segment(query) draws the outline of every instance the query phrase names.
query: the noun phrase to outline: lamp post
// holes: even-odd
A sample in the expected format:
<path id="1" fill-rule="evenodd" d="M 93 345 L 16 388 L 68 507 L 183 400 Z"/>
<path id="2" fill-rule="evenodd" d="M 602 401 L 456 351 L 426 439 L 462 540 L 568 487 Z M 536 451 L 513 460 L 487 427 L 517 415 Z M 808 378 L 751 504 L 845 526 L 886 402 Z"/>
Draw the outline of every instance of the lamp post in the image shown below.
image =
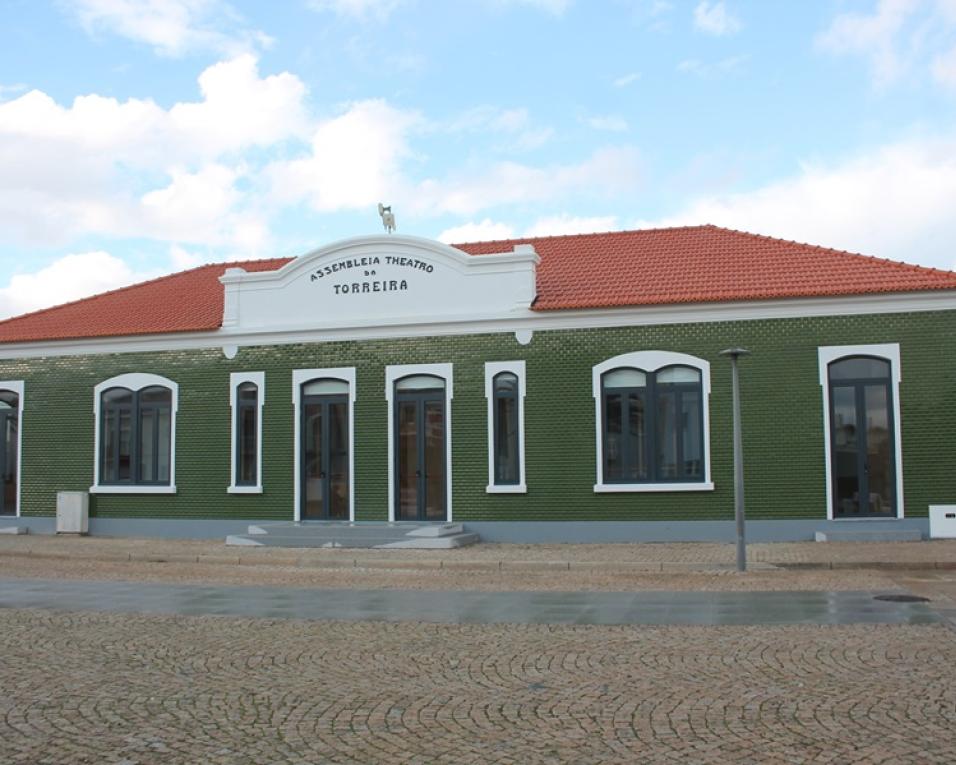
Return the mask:
<path id="1" fill-rule="evenodd" d="M 750 355 L 750 351 L 739 347 L 733 347 L 720 352 L 720 355 L 730 357 L 732 374 L 733 426 L 734 493 L 737 554 L 737 572 L 746 572 L 746 555 L 743 466 L 741 420 L 738 366 L 738 359 L 742 356 Z"/>

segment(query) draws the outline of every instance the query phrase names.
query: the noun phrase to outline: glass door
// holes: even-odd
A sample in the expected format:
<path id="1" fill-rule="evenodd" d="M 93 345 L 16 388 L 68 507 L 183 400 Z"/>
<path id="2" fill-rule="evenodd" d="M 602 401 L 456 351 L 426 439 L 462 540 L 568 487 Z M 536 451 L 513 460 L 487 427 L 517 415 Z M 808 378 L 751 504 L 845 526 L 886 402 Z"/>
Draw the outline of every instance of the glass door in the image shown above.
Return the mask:
<path id="1" fill-rule="evenodd" d="M 829 367 L 832 471 L 834 518 L 875 517 L 896 517 L 895 443 L 890 382 L 890 366 L 887 360 L 865 357 L 854 357 L 833 362 Z"/>
<path id="2" fill-rule="evenodd" d="M 319 380 L 303 384 L 301 431 L 301 509 L 300 516 L 302 520 L 349 520 L 350 497 L 349 486 L 349 432 L 347 382 L 335 380 Z"/>
<path id="3" fill-rule="evenodd" d="M 0 487 L 0 516 L 12 516 L 17 514 L 18 466 L 18 420 L 19 398 L 17 394 L 10 391 L 0 391 L 0 469 L 2 469 L 2 487 Z"/>
<path id="4" fill-rule="evenodd" d="M 395 436 L 396 481 L 395 490 L 395 520 L 420 521 L 446 521 L 446 450 L 444 381 L 436 377 L 421 375 L 399 380 L 396 385 Z"/>

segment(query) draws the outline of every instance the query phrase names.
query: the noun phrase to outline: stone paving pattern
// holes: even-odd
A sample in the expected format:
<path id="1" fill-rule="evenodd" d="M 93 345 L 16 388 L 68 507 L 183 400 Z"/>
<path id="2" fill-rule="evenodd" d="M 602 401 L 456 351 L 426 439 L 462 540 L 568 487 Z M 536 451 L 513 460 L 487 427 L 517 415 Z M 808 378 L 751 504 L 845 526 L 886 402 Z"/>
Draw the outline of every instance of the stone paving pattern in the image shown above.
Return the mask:
<path id="1" fill-rule="evenodd" d="M 45 612 L 0 609 L 0 762 L 30 764 L 65 763 L 261 765 L 265 763 L 662 763 L 951 763 L 956 761 L 956 642 L 950 629 L 939 626 L 637 628 L 351 623 Z"/>

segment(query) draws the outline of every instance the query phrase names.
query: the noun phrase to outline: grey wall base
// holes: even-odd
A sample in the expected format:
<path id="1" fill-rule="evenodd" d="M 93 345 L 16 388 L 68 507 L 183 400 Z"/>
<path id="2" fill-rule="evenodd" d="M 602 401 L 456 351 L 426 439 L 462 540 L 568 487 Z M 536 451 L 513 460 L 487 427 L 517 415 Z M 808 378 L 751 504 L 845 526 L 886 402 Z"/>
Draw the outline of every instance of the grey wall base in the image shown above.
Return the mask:
<path id="1" fill-rule="evenodd" d="M 685 542 L 693 541 L 732 542 L 736 539 L 733 520 L 722 521 L 566 522 L 465 522 L 465 531 L 479 534 L 482 541 L 510 543 L 576 543 Z M 275 522 L 251 520 L 191 520 L 124 518 L 90 518 L 89 535 L 119 537 L 146 537 L 184 539 L 224 539 L 227 535 L 245 534 L 249 525 Z M 747 522 L 747 541 L 753 542 L 813 541 L 816 532 L 857 530 L 882 531 L 917 530 L 923 538 L 928 538 L 928 518 L 909 518 L 900 520 L 844 521 L 809 520 L 755 520 Z M 26 527 L 33 534 L 55 534 L 55 519 L 51 517 L 4 518 L 0 525 Z"/>
<path id="2" fill-rule="evenodd" d="M 465 522 L 466 531 L 478 533 L 484 542 L 526 543 L 576 543 L 681 542 L 705 541 L 710 542 L 733 542 L 737 538 L 734 520 L 721 521 L 567 522 Z M 746 527 L 747 542 L 812 541 L 817 531 L 826 531 L 855 529 L 872 531 L 909 529 L 918 530 L 923 538 L 928 537 L 928 518 L 912 518 L 896 520 L 838 521 L 812 520 L 748 521 Z"/>

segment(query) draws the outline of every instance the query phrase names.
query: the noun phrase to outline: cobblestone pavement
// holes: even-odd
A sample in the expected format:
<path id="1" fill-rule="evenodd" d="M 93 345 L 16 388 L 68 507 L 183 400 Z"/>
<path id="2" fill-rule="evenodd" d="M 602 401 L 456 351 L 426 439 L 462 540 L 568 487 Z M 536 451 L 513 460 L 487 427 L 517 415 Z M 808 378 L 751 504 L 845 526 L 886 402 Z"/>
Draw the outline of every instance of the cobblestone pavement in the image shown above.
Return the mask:
<path id="1" fill-rule="evenodd" d="M 951 763 L 956 761 L 956 643 L 952 630 L 941 626 L 753 627 L 666 628 L 445 625 L 278 621 L 213 617 L 177 617 L 0 610 L 0 761 L 7 763 L 218 764 L 313 763 L 799 763 Z"/>
<path id="2" fill-rule="evenodd" d="M 0 536 L 0 556 L 68 557 L 74 559 L 147 560 L 161 558 L 179 562 L 238 563 L 254 565 L 266 561 L 276 564 L 311 566 L 325 563 L 338 566 L 373 565 L 479 567 L 504 567 L 535 563 L 548 564 L 554 568 L 582 566 L 646 567 L 660 571 L 671 567 L 685 569 L 694 566 L 733 566 L 736 552 L 734 544 L 718 543 L 571 544 L 504 544 L 484 543 L 454 550 L 313 549 L 226 547 L 221 540 L 177 540 L 36 535 Z M 956 567 L 956 543 L 955 539 L 914 542 L 832 542 L 760 543 L 748 545 L 748 561 L 755 565 L 814 565 L 837 568 L 868 563 L 902 567 L 938 563 Z"/>

